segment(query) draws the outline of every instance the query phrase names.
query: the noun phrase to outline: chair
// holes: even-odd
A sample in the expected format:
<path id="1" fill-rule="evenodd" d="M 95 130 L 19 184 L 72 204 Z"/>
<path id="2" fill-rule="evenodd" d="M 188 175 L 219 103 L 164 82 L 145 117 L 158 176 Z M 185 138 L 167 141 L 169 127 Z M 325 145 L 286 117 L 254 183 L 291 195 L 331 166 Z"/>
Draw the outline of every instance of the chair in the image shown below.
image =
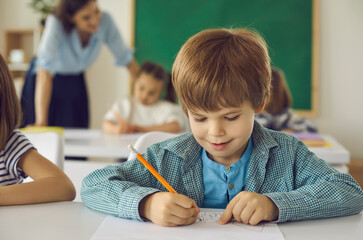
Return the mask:
<path id="1" fill-rule="evenodd" d="M 177 134 L 171 133 L 156 131 L 152 131 L 154 132 L 149 132 L 142 135 L 136 141 L 134 146 L 137 151 L 141 154 L 145 153 L 147 148 L 148 147 L 153 144 L 156 143 L 163 141 L 167 139 L 175 137 L 181 134 Z M 136 156 L 135 154 L 131 152 L 127 160 L 130 160 L 135 158 Z"/>
<path id="2" fill-rule="evenodd" d="M 63 138 L 59 133 L 55 132 L 23 132 L 26 137 L 27 137 L 37 150 L 40 154 L 52 162 L 62 170 L 63 170 L 64 160 L 64 140 Z"/>

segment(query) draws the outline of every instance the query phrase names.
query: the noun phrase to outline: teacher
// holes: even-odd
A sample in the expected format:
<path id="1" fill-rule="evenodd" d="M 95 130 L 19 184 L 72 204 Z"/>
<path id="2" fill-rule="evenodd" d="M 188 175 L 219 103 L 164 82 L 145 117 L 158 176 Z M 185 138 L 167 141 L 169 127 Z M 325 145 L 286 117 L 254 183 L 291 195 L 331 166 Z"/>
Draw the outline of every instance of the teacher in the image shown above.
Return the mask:
<path id="1" fill-rule="evenodd" d="M 21 100 L 23 112 L 23 125 L 75 127 L 80 128 L 88 128 L 89 122 L 88 100 L 84 72 L 97 58 L 103 43 L 107 44 L 114 57 L 117 66 L 126 66 L 133 80 L 139 68 L 131 50 L 127 48 L 114 22 L 108 13 L 100 11 L 96 0 L 60 0 L 52 13 L 47 18 L 37 57 L 33 60 L 26 77 Z"/>

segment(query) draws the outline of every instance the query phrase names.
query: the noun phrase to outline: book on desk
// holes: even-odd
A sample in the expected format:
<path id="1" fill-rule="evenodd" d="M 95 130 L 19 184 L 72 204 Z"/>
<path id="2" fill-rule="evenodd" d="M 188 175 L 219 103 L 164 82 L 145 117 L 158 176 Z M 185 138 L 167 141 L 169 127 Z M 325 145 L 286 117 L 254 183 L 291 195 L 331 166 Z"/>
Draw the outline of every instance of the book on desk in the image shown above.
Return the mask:
<path id="1" fill-rule="evenodd" d="M 301 132 L 288 132 L 288 134 L 290 134 L 298 138 L 298 139 L 304 143 L 309 147 L 331 147 L 331 143 L 328 142 L 324 137 L 317 133 Z"/>

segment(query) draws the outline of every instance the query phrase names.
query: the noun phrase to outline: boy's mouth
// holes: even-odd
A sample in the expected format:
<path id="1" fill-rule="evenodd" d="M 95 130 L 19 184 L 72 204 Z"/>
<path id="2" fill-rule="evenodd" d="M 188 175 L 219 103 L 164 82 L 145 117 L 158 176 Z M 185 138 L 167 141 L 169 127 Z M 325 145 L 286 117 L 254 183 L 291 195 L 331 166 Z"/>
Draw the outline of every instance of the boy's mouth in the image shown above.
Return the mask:
<path id="1" fill-rule="evenodd" d="M 229 142 L 215 143 L 210 143 L 211 147 L 216 150 L 222 150 L 232 141 L 227 141 Z"/>

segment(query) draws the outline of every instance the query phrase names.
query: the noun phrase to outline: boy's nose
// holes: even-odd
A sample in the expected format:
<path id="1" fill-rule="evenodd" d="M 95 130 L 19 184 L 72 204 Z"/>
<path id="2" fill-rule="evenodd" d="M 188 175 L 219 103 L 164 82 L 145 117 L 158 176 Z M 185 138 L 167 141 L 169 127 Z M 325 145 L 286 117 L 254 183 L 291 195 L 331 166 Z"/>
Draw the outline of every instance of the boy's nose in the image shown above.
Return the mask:
<path id="1" fill-rule="evenodd" d="M 225 134 L 225 130 L 223 124 L 219 121 L 214 121 L 216 122 L 211 122 L 209 126 L 209 135 L 214 136 L 221 136 Z"/>

